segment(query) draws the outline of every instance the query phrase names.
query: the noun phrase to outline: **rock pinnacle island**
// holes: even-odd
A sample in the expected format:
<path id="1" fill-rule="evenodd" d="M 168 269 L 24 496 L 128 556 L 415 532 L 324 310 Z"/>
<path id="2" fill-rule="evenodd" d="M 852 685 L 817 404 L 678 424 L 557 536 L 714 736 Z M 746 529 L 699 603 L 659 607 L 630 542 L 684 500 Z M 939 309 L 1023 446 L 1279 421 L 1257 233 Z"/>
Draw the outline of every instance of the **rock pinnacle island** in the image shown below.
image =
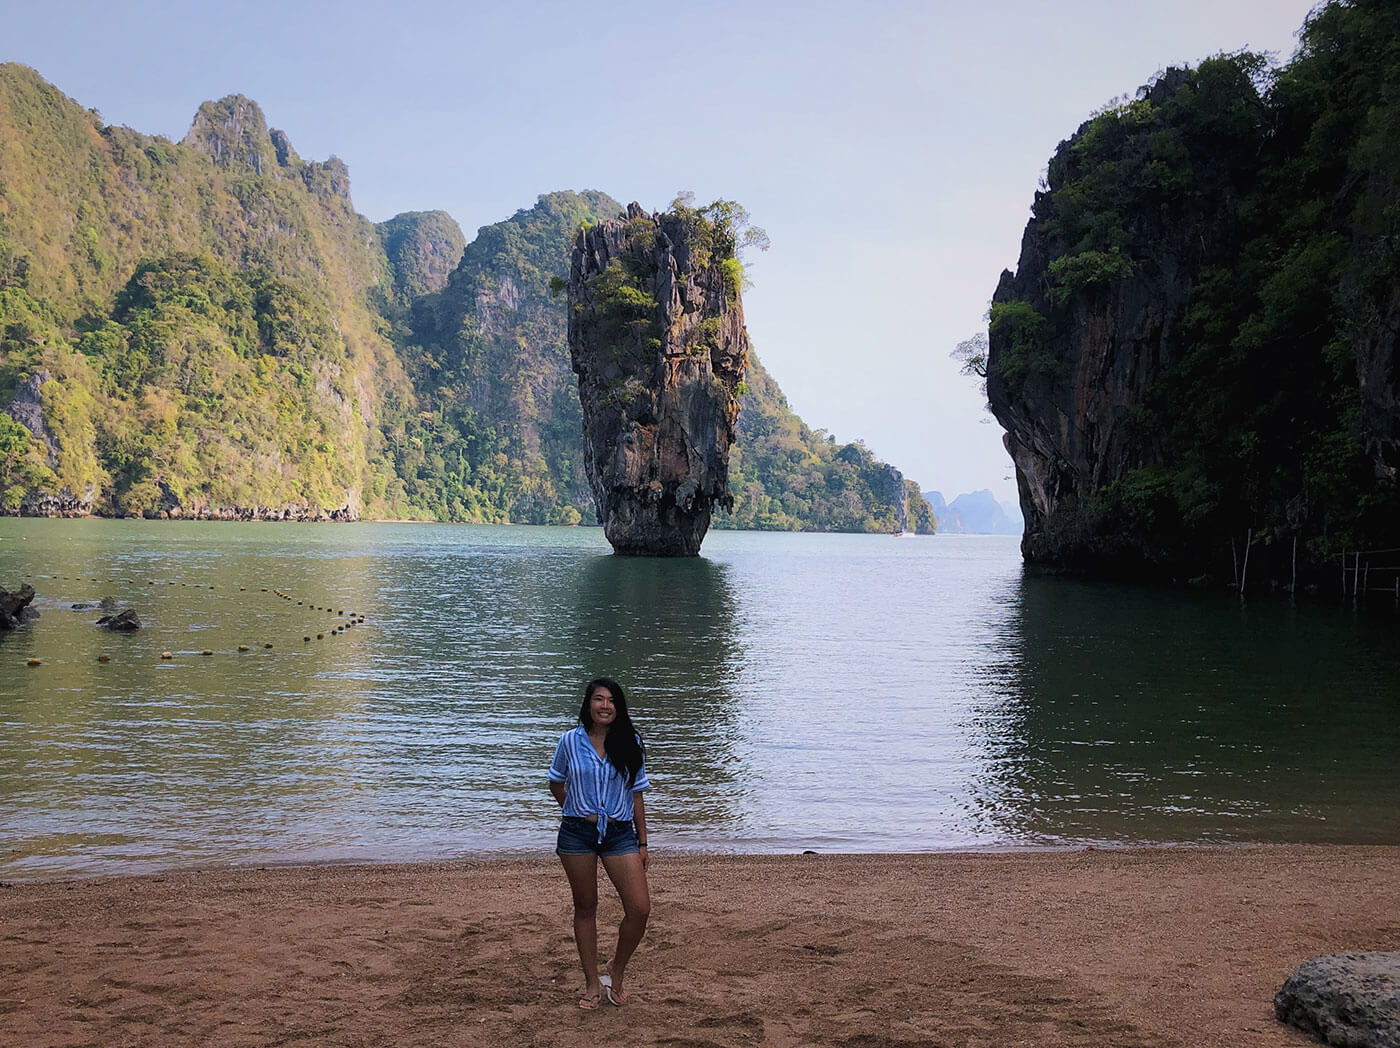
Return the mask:
<path id="1" fill-rule="evenodd" d="M 641 556 L 697 556 L 716 504 L 732 509 L 727 466 L 750 348 L 741 305 L 742 268 L 737 259 L 734 226 L 723 216 L 679 206 L 668 212 L 652 215 L 633 202 L 622 216 L 579 230 L 572 254 L 568 293 L 568 340 L 583 411 L 586 467 L 600 523 L 617 554 Z"/>

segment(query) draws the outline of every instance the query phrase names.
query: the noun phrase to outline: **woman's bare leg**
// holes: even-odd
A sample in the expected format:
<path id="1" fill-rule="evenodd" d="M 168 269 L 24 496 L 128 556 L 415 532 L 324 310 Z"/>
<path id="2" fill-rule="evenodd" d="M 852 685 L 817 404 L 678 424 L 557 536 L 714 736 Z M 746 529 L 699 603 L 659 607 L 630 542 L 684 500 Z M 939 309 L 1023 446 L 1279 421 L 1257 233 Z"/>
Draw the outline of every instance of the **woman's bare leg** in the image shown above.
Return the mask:
<path id="1" fill-rule="evenodd" d="M 614 996 L 621 996 L 626 966 L 644 934 L 650 911 L 649 891 L 645 868 L 638 853 L 602 857 L 604 867 L 617 890 L 624 909 L 624 916 L 619 926 L 617 946 L 609 970 L 612 980 Z"/>
<path id="2" fill-rule="evenodd" d="M 599 981 L 596 914 L 598 898 L 597 887 L 597 856 L 592 854 L 559 856 L 571 887 L 573 906 L 573 924 L 575 941 L 586 982 L 580 1005 L 589 1000 L 597 1002 L 601 999 L 601 985 Z"/>

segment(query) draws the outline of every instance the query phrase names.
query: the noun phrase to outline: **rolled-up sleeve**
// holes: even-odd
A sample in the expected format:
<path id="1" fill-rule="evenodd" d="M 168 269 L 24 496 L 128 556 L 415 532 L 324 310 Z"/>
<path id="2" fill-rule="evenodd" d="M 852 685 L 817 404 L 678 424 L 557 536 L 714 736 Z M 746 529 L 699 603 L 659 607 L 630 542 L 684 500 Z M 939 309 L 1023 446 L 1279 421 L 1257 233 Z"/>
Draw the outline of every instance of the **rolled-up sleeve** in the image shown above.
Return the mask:
<path id="1" fill-rule="evenodd" d="M 569 741 L 570 733 L 565 733 L 560 739 L 556 747 L 553 759 L 546 776 L 550 782 L 562 783 L 566 781 L 569 767 Z"/>

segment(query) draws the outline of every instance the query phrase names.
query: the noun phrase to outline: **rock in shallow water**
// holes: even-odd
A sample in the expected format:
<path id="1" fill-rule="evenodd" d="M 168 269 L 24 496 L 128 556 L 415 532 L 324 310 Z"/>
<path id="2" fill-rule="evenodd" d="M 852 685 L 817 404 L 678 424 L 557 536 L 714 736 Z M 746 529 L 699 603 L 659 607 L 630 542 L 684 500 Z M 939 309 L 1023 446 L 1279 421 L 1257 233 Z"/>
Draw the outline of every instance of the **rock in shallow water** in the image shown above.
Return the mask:
<path id="1" fill-rule="evenodd" d="M 633 202 L 626 215 L 580 231 L 573 253 L 569 285 L 569 345 L 584 417 L 585 465 L 601 525 L 617 554 L 690 557 L 698 553 L 715 504 L 733 507 L 728 488 L 728 458 L 739 408 L 737 398 L 749 356 L 740 298 L 741 277 L 732 230 L 688 209 L 653 216 Z"/>
<path id="2" fill-rule="evenodd" d="M 98 620 L 98 625 L 114 631 L 132 631 L 139 630 L 142 624 L 134 610 L 128 609 L 115 615 L 105 616 Z"/>
<path id="3" fill-rule="evenodd" d="M 26 583 L 21 585 L 19 591 L 13 593 L 0 587 L 0 630 L 10 629 L 38 615 L 27 607 L 36 595 L 32 586 Z"/>
<path id="4" fill-rule="evenodd" d="M 1315 957 L 1305 962 L 1289 977 L 1275 999 L 1275 1011 L 1278 1019 L 1314 1035 L 1326 1043 L 1351 1048 L 1400 1048 L 1400 952 L 1352 952 Z"/>

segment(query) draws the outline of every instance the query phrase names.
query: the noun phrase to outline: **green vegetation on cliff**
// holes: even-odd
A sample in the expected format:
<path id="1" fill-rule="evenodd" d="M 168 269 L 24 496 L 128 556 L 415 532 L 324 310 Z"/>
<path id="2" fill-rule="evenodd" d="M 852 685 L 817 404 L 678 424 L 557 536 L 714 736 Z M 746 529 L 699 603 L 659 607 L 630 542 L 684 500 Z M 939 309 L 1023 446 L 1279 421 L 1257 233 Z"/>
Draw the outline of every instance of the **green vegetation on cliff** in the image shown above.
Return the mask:
<path id="1" fill-rule="evenodd" d="M 865 532 L 913 531 L 923 535 L 933 533 L 937 522 L 914 481 L 905 479 L 895 468 L 879 461 L 861 443 L 839 444 L 823 432 L 810 430 L 789 408 L 785 397 L 758 360 L 751 354 L 738 424 L 738 438 L 730 454 L 730 488 L 735 500 L 732 512 L 716 516 L 713 526 L 760 530 L 811 530 Z"/>
<path id="2" fill-rule="evenodd" d="M 474 521 L 573 524 L 594 517 L 582 461 L 582 416 L 567 353 L 565 304 L 550 295 L 550 283 L 565 267 L 567 247 L 579 225 L 615 215 L 622 207 L 604 194 L 559 192 L 542 196 L 534 207 L 478 231 L 442 290 L 414 302 L 402 356 L 417 394 L 418 410 L 405 418 L 404 439 L 392 446 L 391 515 Z"/>
<path id="3" fill-rule="evenodd" d="M 1231 549 L 1255 543 L 1250 575 L 1265 569 L 1287 584 L 1295 539 L 1301 565 L 1321 565 L 1340 550 L 1394 546 L 1400 538 L 1400 377 L 1396 338 L 1400 325 L 1400 184 L 1400 23 L 1390 2 L 1354 0 L 1325 4 L 1309 17 L 1295 58 L 1277 70 L 1253 54 L 1224 55 L 1162 74 L 1134 100 L 1100 112 L 1059 148 L 1048 167 L 1046 191 L 1038 194 L 1019 273 L 1003 277 L 990 316 L 989 392 L 998 415 L 1027 450 L 1060 441 L 1048 419 L 1052 404 L 1082 427 L 1043 460 L 1042 472 L 1073 471 L 1075 480 L 1024 477 L 1049 503 L 1029 505 L 1028 543 L 1043 541 L 1046 558 L 1231 577 Z M 1076 410 L 1109 376 L 1118 400 L 1081 420 Z M 1073 512 L 1053 491 L 1076 493 Z"/>
<path id="4" fill-rule="evenodd" d="M 467 241 L 445 212 L 405 213 L 375 227 L 352 209 L 347 169 L 337 158 L 305 162 L 252 101 L 236 95 L 202 105 L 181 143 L 109 125 L 22 65 L 0 64 L 0 469 L 0 512 L 204 515 L 350 515 L 441 520 L 573 523 L 594 518 L 582 462 L 581 414 L 565 338 L 565 304 L 549 295 L 579 224 L 617 215 L 622 206 L 602 193 L 554 193 Z M 892 509 L 873 488 L 860 511 L 840 519 L 885 522 Z M 827 527 L 830 514 L 786 518 L 781 526 Z"/>

